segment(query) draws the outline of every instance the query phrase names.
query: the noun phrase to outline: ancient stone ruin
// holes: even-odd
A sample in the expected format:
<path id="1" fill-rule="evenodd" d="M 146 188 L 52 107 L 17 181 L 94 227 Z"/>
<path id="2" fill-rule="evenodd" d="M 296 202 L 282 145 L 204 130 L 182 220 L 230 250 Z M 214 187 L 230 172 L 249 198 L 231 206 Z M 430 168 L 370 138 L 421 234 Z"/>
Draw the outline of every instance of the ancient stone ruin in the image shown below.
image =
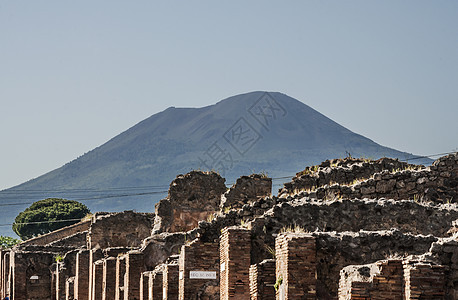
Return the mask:
<path id="1" fill-rule="evenodd" d="M 170 185 L 168 196 L 157 204 L 154 214 L 127 211 L 118 213 L 97 213 L 89 220 L 25 241 L 11 249 L 0 250 L 0 297 L 10 294 L 13 300 L 56 300 L 215 299 L 458 299 L 458 153 L 440 158 L 428 167 L 414 165 L 387 158 L 375 161 L 351 158 L 331 160 L 305 169 L 279 190 L 278 196 L 271 196 L 272 180 L 263 174 L 241 176 L 232 187 L 226 187 L 224 178 L 213 172 L 194 171 L 177 177 Z"/>

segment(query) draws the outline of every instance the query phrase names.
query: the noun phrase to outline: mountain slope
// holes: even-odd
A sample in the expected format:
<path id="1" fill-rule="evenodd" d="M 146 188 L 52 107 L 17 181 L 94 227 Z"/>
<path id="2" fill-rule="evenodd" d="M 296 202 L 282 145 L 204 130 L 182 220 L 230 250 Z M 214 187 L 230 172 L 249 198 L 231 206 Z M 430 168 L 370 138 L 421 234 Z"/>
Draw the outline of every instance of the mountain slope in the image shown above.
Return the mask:
<path id="1" fill-rule="evenodd" d="M 252 92 L 228 98 L 213 105 L 201 108 L 177 108 L 171 107 L 144 120 L 104 144 L 62 167 L 8 190 L 0 192 L 0 203 L 29 202 L 52 196 L 74 199 L 88 199 L 86 204 L 94 211 L 99 210 L 110 211 L 128 209 L 143 211 L 153 211 L 155 202 L 164 196 L 170 182 L 178 173 L 185 173 L 193 169 L 216 169 L 227 179 L 227 183 L 234 182 L 237 177 L 255 172 L 266 171 L 272 177 L 291 176 L 308 165 L 315 164 L 329 158 L 344 157 L 349 153 L 353 156 L 375 158 L 386 156 L 403 159 L 412 155 L 382 146 L 345 128 L 301 102 L 281 93 Z M 1 223 L 11 223 L 14 216 L 28 205 L 16 206 L 4 206 L 0 213 Z M 129 195 L 146 193 L 146 195 L 106 198 L 107 195 Z"/>

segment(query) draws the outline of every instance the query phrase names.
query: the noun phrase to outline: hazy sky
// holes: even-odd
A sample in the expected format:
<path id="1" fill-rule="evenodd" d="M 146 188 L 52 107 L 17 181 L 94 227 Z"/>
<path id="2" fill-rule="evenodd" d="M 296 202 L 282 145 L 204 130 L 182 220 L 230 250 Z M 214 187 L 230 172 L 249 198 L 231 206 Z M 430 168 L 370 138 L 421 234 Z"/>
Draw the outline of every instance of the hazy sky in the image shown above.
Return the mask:
<path id="1" fill-rule="evenodd" d="M 32 1 L 0 0 L 0 189 L 18 184 L 56 168 L 96 147 L 145 118 L 170 106 L 199 107 L 209 105 L 232 95 L 257 90 L 280 91 L 298 99 L 351 130 L 389 147 L 424 155 L 455 150 L 458 146 L 458 1 L 228 1 L 224 4 L 220 1 Z"/>

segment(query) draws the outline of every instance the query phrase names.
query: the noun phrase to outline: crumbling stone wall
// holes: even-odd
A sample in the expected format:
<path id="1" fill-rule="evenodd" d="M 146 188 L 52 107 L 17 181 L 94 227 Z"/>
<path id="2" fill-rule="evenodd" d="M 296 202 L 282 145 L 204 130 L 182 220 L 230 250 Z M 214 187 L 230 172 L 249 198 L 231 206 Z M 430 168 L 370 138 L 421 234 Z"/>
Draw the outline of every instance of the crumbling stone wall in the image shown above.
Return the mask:
<path id="1" fill-rule="evenodd" d="M 210 215 L 218 211 L 222 194 L 226 191 L 225 179 L 215 172 L 193 171 L 184 175 L 179 175 L 171 182 L 167 198 L 160 201 L 155 207 L 156 215 L 153 233 L 170 232 L 182 232 L 190 230 L 197 227 L 199 221 L 204 220 Z"/>
<path id="2" fill-rule="evenodd" d="M 413 169 L 419 169 L 424 166 L 413 165 L 406 163 L 398 161 L 400 160 L 389 158 L 384 158 L 374 161 L 368 159 L 350 158 L 327 160 L 319 165 L 310 167 L 296 174 L 292 181 L 284 184 L 284 187 L 279 190 L 279 195 L 287 195 L 295 194 L 304 190 L 314 190 L 319 187 L 333 184 L 348 185 L 355 181 L 369 178 L 375 174 L 386 170 L 391 172 L 396 170 Z"/>
<path id="3" fill-rule="evenodd" d="M 59 229 L 54 231 L 46 234 L 41 235 L 37 237 L 29 239 L 20 243 L 18 246 L 20 247 L 32 245 L 37 246 L 43 246 L 61 240 L 78 233 L 83 232 L 88 230 L 91 224 L 91 220 L 87 220 Z M 75 245 L 63 245 L 68 246 L 80 247 L 79 242 Z M 63 246 L 61 245 L 55 245 L 58 246 Z"/>
<path id="4" fill-rule="evenodd" d="M 339 300 L 362 299 L 378 299 L 403 300 L 404 288 L 404 273 L 402 260 L 398 259 L 378 261 L 372 264 L 357 266 L 348 266 L 342 269 L 340 273 L 339 290 Z"/>
<path id="5" fill-rule="evenodd" d="M 92 223 L 89 230 L 88 237 L 88 249 L 98 248 L 125 247 L 139 247 L 144 239 L 150 236 L 153 222 L 154 214 L 142 213 L 136 213 L 132 211 L 123 211 L 125 212 L 106 214 L 108 213 L 95 214 L 92 219 Z"/>
<path id="6" fill-rule="evenodd" d="M 443 157 L 434 162 L 431 167 L 417 170 L 412 168 L 391 171 L 385 170 L 374 174 L 370 177 L 363 178 L 355 183 L 345 184 L 338 183 L 315 186 L 309 189 L 302 190 L 286 188 L 281 191 L 281 197 L 286 197 L 297 194 L 302 197 L 308 197 L 322 200 L 345 199 L 363 198 L 378 199 L 382 198 L 401 199 L 413 199 L 419 201 L 429 201 L 443 203 L 455 203 L 458 199 L 458 193 L 457 189 L 458 185 L 458 154 Z"/>
<path id="7" fill-rule="evenodd" d="M 239 209 L 243 207 L 246 203 L 257 201 L 262 198 L 266 197 L 271 196 L 272 184 L 272 179 L 260 174 L 253 174 L 249 176 L 243 176 L 237 179 L 236 183 L 228 190 L 221 196 L 221 203 L 220 205 L 222 210 L 229 208 L 233 209 L 234 208 Z"/>
<path id="8" fill-rule="evenodd" d="M 349 266 L 344 268 L 341 272 L 339 295 L 339 300 L 354 299 L 388 299 L 392 300 L 415 299 L 444 299 L 445 295 L 444 267 L 430 262 L 408 259 L 398 259 L 379 261 L 375 263 L 361 266 Z"/>

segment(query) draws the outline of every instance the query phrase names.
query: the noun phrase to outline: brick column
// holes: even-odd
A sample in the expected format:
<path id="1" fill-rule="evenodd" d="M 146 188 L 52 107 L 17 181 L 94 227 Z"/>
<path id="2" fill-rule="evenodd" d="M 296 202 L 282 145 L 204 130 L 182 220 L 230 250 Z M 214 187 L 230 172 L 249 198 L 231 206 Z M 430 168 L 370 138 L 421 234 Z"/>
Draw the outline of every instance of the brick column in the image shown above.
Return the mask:
<path id="1" fill-rule="evenodd" d="M 103 258 L 103 254 L 101 249 L 91 249 L 89 253 L 89 298 L 92 299 L 93 293 L 93 285 L 94 281 L 93 276 L 93 269 L 94 271 L 93 265 L 95 262 Z"/>
<path id="2" fill-rule="evenodd" d="M 89 292 L 88 294 L 89 286 L 89 250 L 82 250 L 77 253 L 76 260 L 76 271 L 74 287 L 74 293 L 75 299 L 80 300 L 89 300 Z"/>
<path id="3" fill-rule="evenodd" d="M 316 299 L 316 244 L 315 239 L 312 235 L 303 233 L 285 233 L 279 235 L 276 239 L 276 282 L 279 287 L 277 293 L 277 299 Z"/>
<path id="4" fill-rule="evenodd" d="M 103 277 L 103 260 L 98 260 L 92 264 L 92 288 L 91 290 L 92 294 L 91 299 L 94 300 L 101 300 L 102 298 Z"/>
<path id="5" fill-rule="evenodd" d="M 0 299 L 3 299 L 5 296 L 5 291 L 4 284 L 6 276 L 5 277 L 4 266 L 4 251 L 2 250 L 0 250 Z"/>
<path id="6" fill-rule="evenodd" d="M 251 300 L 276 300 L 276 293 L 274 287 L 276 281 L 275 272 L 276 263 L 274 259 L 263 260 L 260 264 L 251 265 L 250 270 L 250 290 Z"/>
<path id="7" fill-rule="evenodd" d="M 126 268 L 124 280 L 124 300 L 132 300 L 139 299 L 140 295 L 140 279 L 141 275 L 145 268 L 144 261 L 144 257 L 142 252 L 130 252 L 125 255 L 126 259 Z"/>
<path id="8" fill-rule="evenodd" d="M 116 266 L 116 277 L 115 296 L 115 300 L 123 300 L 124 298 L 124 279 L 126 267 L 126 260 L 124 255 L 117 257 Z"/>
<path id="9" fill-rule="evenodd" d="M 166 300 L 177 300 L 179 295 L 179 265 L 177 264 L 166 264 L 164 265 L 163 274 L 163 299 Z"/>
<path id="10" fill-rule="evenodd" d="M 71 300 L 75 299 L 74 296 L 74 287 L 75 277 L 71 277 L 66 280 L 65 297 L 66 300 Z"/>
<path id="11" fill-rule="evenodd" d="M 220 259 L 218 243 L 204 243 L 199 240 L 195 240 L 188 245 L 183 245 L 181 251 L 179 259 L 179 299 L 182 300 L 190 299 L 198 295 L 202 298 L 214 299 L 219 293 L 219 263 Z"/>
<path id="12" fill-rule="evenodd" d="M 140 279 L 140 300 L 148 300 L 149 296 L 149 284 L 148 286 L 150 274 L 153 271 L 145 271 L 147 272 L 142 272 Z"/>
<path id="13" fill-rule="evenodd" d="M 162 267 L 159 266 L 151 273 L 149 277 L 148 288 L 148 293 L 149 297 L 148 300 L 162 300 L 163 298 L 163 274 Z"/>
<path id="14" fill-rule="evenodd" d="M 234 226 L 223 228 L 220 240 L 220 294 L 221 300 L 236 299 L 249 299 L 250 295 L 249 280 L 249 270 L 251 261 L 250 257 L 251 245 L 251 234 L 249 230 L 244 228 Z"/>
<path id="15" fill-rule="evenodd" d="M 116 258 L 114 257 L 110 257 L 108 258 L 103 260 L 103 269 L 102 292 L 102 300 L 110 300 L 115 299 L 116 292 Z"/>
<path id="16" fill-rule="evenodd" d="M 445 282 L 444 267 L 440 265 L 433 265 L 428 263 L 416 262 L 407 262 L 404 263 L 405 300 L 424 299 L 444 299 L 445 293 Z"/>

